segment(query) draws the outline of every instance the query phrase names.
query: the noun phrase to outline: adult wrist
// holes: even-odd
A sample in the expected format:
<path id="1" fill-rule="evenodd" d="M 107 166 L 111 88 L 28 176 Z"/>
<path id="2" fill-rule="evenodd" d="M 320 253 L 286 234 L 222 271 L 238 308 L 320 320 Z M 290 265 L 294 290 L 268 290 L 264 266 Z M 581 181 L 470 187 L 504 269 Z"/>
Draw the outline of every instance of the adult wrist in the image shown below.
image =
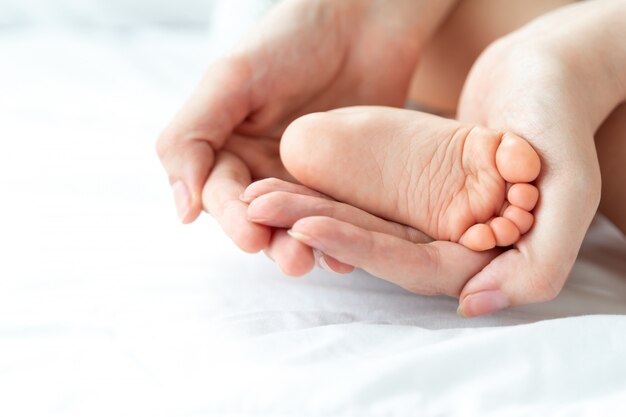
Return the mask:
<path id="1" fill-rule="evenodd" d="M 603 121 L 614 108 L 626 99 L 626 23 L 626 2 L 619 0 L 596 0 L 586 2 L 580 5 L 579 24 L 573 24 L 573 29 L 580 27 L 581 33 L 579 37 L 572 37 L 579 43 L 569 45 L 572 50 L 583 56 L 578 61 L 577 72 L 587 89 L 587 93 L 595 106 L 596 114 L 594 128 L 598 128 Z"/>
<path id="2" fill-rule="evenodd" d="M 570 89 L 569 94 L 586 110 L 584 117 L 588 118 L 589 128 L 595 131 L 610 112 L 620 103 L 626 99 L 626 27 L 626 3 L 622 0 L 594 0 L 572 4 L 540 17 L 516 32 L 508 36 L 508 47 L 513 48 L 522 46 L 558 63 L 564 82 Z"/>

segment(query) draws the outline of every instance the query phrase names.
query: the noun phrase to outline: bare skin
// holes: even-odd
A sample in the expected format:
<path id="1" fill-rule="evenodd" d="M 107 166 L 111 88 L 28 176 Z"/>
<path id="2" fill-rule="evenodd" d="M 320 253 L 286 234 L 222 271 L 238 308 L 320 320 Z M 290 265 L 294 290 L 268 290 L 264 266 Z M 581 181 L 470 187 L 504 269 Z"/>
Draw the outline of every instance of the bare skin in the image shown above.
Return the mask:
<path id="1" fill-rule="evenodd" d="M 504 307 L 549 299 L 557 294 L 575 250 L 579 233 L 573 230 L 564 233 L 544 215 L 522 242 L 535 233 L 531 245 L 521 245 L 521 253 L 509 251 L 494 260 L 497 253 L 488 252 L 476 253 L 450 242 L 415 243 L 402 236 L 370 230 L 363 224 L 345 223 L 364 213 L 343 205 L 340 211 L 325 198 L 323 217 L 304 218 L 292 224 L 294 233 L 309 236 L 313 240 L 291 239 L 286 233 L 246 221 L 246 206 L 238 200 L 239 194 L 252 179 L 273 176 L 288 178 L 277 157 L 278 139 L 276 135 L 290 118 L 275 104 L 284 102 L 284 96 L 271 89 L 271 79 L 287 81 L 288 92 L 298 94 L 311 85 L 310 77 L 304 77 L 305 84 L 298 86 L 288 67 L 266 66 L 288 52 L 298 56 L 298 50 L 302 51 L 297 68 L 301 73 L 310 55 L 307 40 L 312 37 L 319 44 L 318 29 L 323 33 L 335 33 L 331 26 L 312 25 L 310 33 L 282 29 L 294 15 L 289 13 L 254 33 L 264 33 L 261 47 L 275 54 L 256 54 L 254 46 L 212 67 L 192 98 L 159 141 L 159 152 L 174 187 L 178 208 L 184 222 L 191 222 L 199 212 L 199 191 L 208 172 L 214 167 L 205 185 L 203 196 L 204 208 L 218 219 L 229 236 L 247 251 L 266 250 L 286 273 L 298 275 L 310 269 L 313 261 L 309 245 L 351 265 L 356 265 L 417 293 L 441 293 L 460 297 L 464 315 L 487 314 Z M 482 101 L 465 106 L 478 111 L 464 113 L 468 122 L 482 124 L 492 122 L 496 128 L 527 134 L 497 115 L 509 117 L 509 122 L 517 115 L 545 109 L 545 102 L 558 103 L 561 97 L 550 97 L 552 90 L 546 90 L 534 77 L 527 77 L 528 84 L 523 79 L 513 84 L 532 99 L 523 101 L 514 112 Z M 589 184 L 594 182 L 593 166 L 565 147 L 537 146 L 549 139 L 544 137 L 532 145 L 546 154 L 549 174 L 563 160 L 571 161 L 574 178 L 584 177 Z M 370 79 L 367 100 L 356 100 L 363 84 L 350 83 L 351 76 L 367 74 L 367 67 L 353 66 L 341 79 L 352 101 L 339 103 L 324 101 L 329 107 L 310 106 L 306 111 L 318 111 L 342 105 L 366 102 L 388 104 L 377 100 L 389 90 L 388 84 L 374 91 Z M 267 109 L 261 113 L 275 115 L 264 120 L 266 131 L 260 128 L 255 132 L 236 130 L 255 111 L 249 104 L 245 86 L 255 87 L 266 100 L 255 109 Z M 507 53 L 519 63 L 527 51 L 516 52 L 516 44 L 512 42 L 507 50 L 489 54 L 494 64 L 507 59 Z M 593 194 L 575 214 L 576 229 L 584 230 L 587 211 L 595 211 Z M 492 96 L 514 95 L 510 83 L 506 83 L 499 81 L 486 90 Z M 577 207 L 578 202 L 571 206 L 560 191 L 544 205 L 553 207 L 551 216 L 558 208 Z M 242 70 L 247 62 L 255 68 L 271 68 L 266 77 L 249 77 Z M 589 18 L 589 13 L 584 12 L 585 19 L 555 20 L 548 29 L 566 28 Z M 579 27 L 570 31 L 591 45 L 611 44 L 591 37 Z M 539 180 L 552 190 L 558 191 L 559 176 L 544 175 Z M 549 252 L 547 259 L 554 259 L 553 251 L 564 262 L 550 266 L 534 255 Z M 498 288 L 507 295 L 495 303 L 480 291 L 494 292 Z M 229 134 L 241 133 L 237 145 L 225 152 L 220 146 L 237 142 Z M 578 191 L 586 184 L 577 183 L 564 186 L 563 192 Z M 378 256 L 375 250 L 400 254 L 390 263 L 387 257 Z M 572 216 L 568 208 L 555 224 L 566 224 Z M 391 80 L 406 79 L 395 75 L 393 66 L 385 72 Z M 541 36 L 534 44 L 543 48 L 551 39 Z M 474 83 L 477 97 L 485 93 L 485 85 Z M 605 28 L 607 22 L 593 18 L 596 26 Z M 547 231 L 553 229 L 552 235 L 536 232 L 540 225 Z M 385 60 L 370 59 L 363 62 L 385 64 Z M 585 52 L 599 52 L 593 47 L 576 49 Z M 532 120 L 525 128 L 536 126 L 538 120 Z M 438 22 L 433 16 L 427 16 L 426 22 Z M 368 39 L 359 30 L 356 39 Z M 376 50 L 366 48 L 368 59 Z M 481 72 L 488 74 L 488 59 Z M 345 218 L 331 218 L 333 213 L 340 213 Z M 314 97 L 323 95 L 324 84 Z M 254 150 L 246 152 L 245 142 Z M 255 147 L 256 138 L 265 138 Z M 334 88 L 329 91 L 329 97 L 338 90 Z M 416 16 L 404 11 L 401 16 Z M 488 272 L 476 274 L 487 266 Z M 574 128 L 564 134 L 577 133 Z M 602 61 L 595 56 L 590 62 Z M 318 77 L 319 68 L 311 76 Z M 519 277 L 514 276 L 516 271 L 522 271 Z M 302 5 L 306 2 L 287 2 Z M 576 170 L 576 163 L 584 169 Z M 512 68 L 504 66 L 505 73 Z"/>
<path id="2" fill-rule="evenodd" d="M 421 51 L 454 4 L 456 0 L 294 0 L 276 5 L 233 53 L 211 65 L 195 91 L 159 138 L 157 152 L 168 175 L 179 217 L 183 223 L 192 223 L 203 209 L 217 219 L 226 234 L 245 252 L 265 251 L 287 275 L 302 275 L 314 266 L 314 258 L 310 248 L 293 239 L 283 231 L 247 221 L 247 207 L 238 197 L 254 179 L 273 177 L 291 180 L 277 154 L 280 137 L 286 125 L 302 114 L 356 104 L 403 105 L 413 72 Z"/>
<path id="3" fill-rule="evenodd" d="M 266 216 L 262 223 L 287 230 L 290 237 L 318 252 L 319 267 L 341 274 L 351 272 L 354 265 L 372 274 L 418 294 L 431 295 L 446 295 L 458 298 L 466 282 L 483 268 L 500 253 L 496 250 L 476 252 L 456 243 L 432 240 L 421 232 L 408 226 L 382 219 L 348 204 L 342 203 L 306 187 L 276 179 L 267 179 L 251 185 L 248 190 L 259 196 L 250 203 L 249 211 L 253 214 Z M 251 197 L 245 195 L 241 198 L 248 203 Z"/>
<path id="4" fill-rule="evenodd" d="M 540 174 L 540 159 L 525 140 L 515 135 L 467 125 L 419 112 L 379 107 L 356 107 L 304 116 L 290 125 L 281 141 L 281 155 L 286 168 L 302 184 L 344 202 L 381 217 L 414 227 L 435 239 L 459 242 L 472 250 L 485 250 L 512 245 L 532 227 L 533 217 L 530 213 L 538 199 L 538 190 L 529 183 Z M 254 203 L 247 212 L 250 217 L 265 218 L 264 213 L 257 213 Z M 250 188 L 243 194 L 248 198 L 258 197 Z M 270 191 L 266 185 L 255 188 Z"/>
<path id="5" fill-rule="evenodd" d="M 216 164 L 216 153 L 228 145 L 233 137 L 240 141 L 260 139 L 277 143 L 285 127 L 300 115 L 344 106 L 371 103 L 394 106 L 402 106 L 421 50 L 456 1 L 452 0 L 395 0 L 391 1 L 371 0 L 296 0 L 279 4 L 273 8 L 248 37 L 232 54 L 211 66 L 195 92 L 157 141 L 157 151 L 172 183 L 177 209 L 182 222 L 189 223 L 196 219 L 202 208 L 201 193 L 212 169 Z M 251 230 L 250 235 L 258 235 L 255 242 L 236 242 L 248 250 L 257 250 L 265 246 L 267 237 Z M 240 154 L 242 146 L 235 146 L 228 151 L 246 167 L 246 174 L 253 174 L 245 156 Z M 284 175 L 278 166 L 274 171 Z"/>
<path id="6" fill-rule="evenodd" d="M 470 74 L 461 102 L 460 118 L 522 133 L 540 152 L 548 164 L 538 181 L 543 196 L 536 227 L 512 249 L 492 260 L 488 266 L 469 280 L 460 295 L 460 312 L 465 316 L 483 315 L 509 306 L 549 300 L 556 296 L 566 279 L 588 225 L 597 207 L 600 194 L 599 170 L 592 137 L 604 119 L 626 96 L 626 80 L 621 70 L 626 60 L 626 51 L 618 39 L 623 39 L 623 17 L 626 12 L 623 3 L 606 1 L 576 5 L 543 18 L 490 48 L 481 58 Z M 318 249 L 327 248 L 332 256 L 341 253 L 340 261 L 357 260 L 353 265 L 368 264 L 369 253 L 347 255 L 348 249 L 340 250 L 320 230 L 327 230 L 332 224 L 334 237 L 344 238 L 343 245 L 353 244 L 342 234 L 338 230 L 349 230 L 344 224 L 315 216 L 315 221 L 304 219 L 293 224 L 294 235 Z M 367 235 L 371 246 L 375 236 Z M 593 45 L 606 45 L 603 50 Z M 447 256 L 440 252 L 436 259 Z M 580 199 L 581 190 L 586 197 Z M 605 49 L 613 53 L 604 54 Z"/>
<path id="7" fill-rule="evenodd" d="M 199 86 L 159 139 L 157 149 L 170 179 L 179 216 L 184 223 L 191 223 L 200 213 L 200 205 L 220 222 L 226 234 L 243 250 L 253 252 L 263 249 L 287 275 L 302 275 L 313 267 L 314 257 L 308 247 L 291 238 L 282 230 L 269 228 L 246 220 L 246 205 L 238 201 L 239 194 L 254 179 L 274 177 L 291 180 L 278 157 L 278 140 L 284 126 L 299 114 L 359 103 L 402 105 L 414 66 L 432 35 L 456 4 L 455 0 L 397 1 L 300 1 L 279 5 L 252 34 L 249 41 L 229 56 L 211 66 Z M 463 7 L 454 12 L 454 22 L 465 22 L 479 10 L 486 13 L 497 3 L 463 2 Z M 403 60 L 383 58 L 379 49 L 372 47 L 372 39 L 403 55 Z M 494 25 L 514 29 L 507 17 L 502 19 L 485 21 L 470 30 L 479 31 Z M 330 44 L 332 53 L 352 55 L 349 61 L 326 55 L 326 59 L 315 61 L 317 54 L 310 51 L 323 51 Z M 542 0 L 526 1 L 537 15 L 554 6 Z M 284 94 L 303 97 L 304 102 L 282 105 Z M 290 25 L 307 15 L 327 18 L 310 21 L 310 25 Z M 385 71 L 385 77 L 368 78 L 372 67 Z M 284 56 L 291 56 L 299 63 L 295 66 L 281 65 Z M 253 106 L 250 102 L 250 89 L 262 100 Z M 381 22 L 396 21 L 395 30 L 390 32 Z M 328 73 L 336 75 L 334 83 L 329 86 L 324 80 Z M 336 22 L 349 22 L 350 31 L 340 30 Z M 447 273 L 465 277 L 464 271 L 456 270 Z M 346 48 L 337 48 L 336 39 Z M 278 82 L 282 87 L 278 90 L 273 88 Z M 342 61 L 342 66 L 328 67 Z M 310 74 L 304 68 L 314 69 Z M 366 57 L 363 61 L 353 58 Z M 425 61 L 434 61 L 426 56 Z"/>

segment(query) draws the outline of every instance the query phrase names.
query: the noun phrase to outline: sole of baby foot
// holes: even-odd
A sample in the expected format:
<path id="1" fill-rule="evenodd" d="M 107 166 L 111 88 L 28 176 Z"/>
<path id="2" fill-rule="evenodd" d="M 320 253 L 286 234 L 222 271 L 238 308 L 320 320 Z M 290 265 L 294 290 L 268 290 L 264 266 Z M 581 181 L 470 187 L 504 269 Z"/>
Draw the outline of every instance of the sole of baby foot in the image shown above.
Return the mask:
<path id="1" fill-rule="evenodd" d="M 288 171 L 301 183 L 322 193 L 381 217 L 414 227 L 436 239 L 458 242 L 473 250 L 482 251 L 514 244 L 531 229 L 534 219 L 531 212 L 539 200 L 539 191 L 531 182 L 537 178 L 541 169 L 540 158 L 528 142 L 513 133 L 504 133 L 481 127 L 463 125 L 456 121 L 414 111 L 373 107 L 357 107 L 347 111 L 318 113 L 302 117 L 287 128 L 281 143 L 281 156 Z"/>

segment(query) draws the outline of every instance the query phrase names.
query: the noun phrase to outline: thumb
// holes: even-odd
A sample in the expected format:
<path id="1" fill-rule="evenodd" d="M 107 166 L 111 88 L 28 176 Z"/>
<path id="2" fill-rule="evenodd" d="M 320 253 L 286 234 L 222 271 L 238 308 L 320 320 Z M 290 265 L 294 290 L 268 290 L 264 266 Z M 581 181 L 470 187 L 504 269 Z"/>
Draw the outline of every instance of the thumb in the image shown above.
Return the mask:
<path id="1" fill-rule="evenodd" d="M 568 260 L 561 261 L 557 264 L 537 263 L 527 254 L 516 249 L 512 249 L 502 254 L 491 262 L 488 266 L 466 283 L 460 295 L 458 313 L 463 317 L 473 317 L 491 314 L 497 311 L 510 307 L 552 300 L 559 294 L 565 282 L 574 260 L 575 256 Z"/>
<path id="2" fill-rule="evenodd" d="M 508 307 L 547 301 L 554 299 L 560 292 L 565 283 L 572 268 L 586 232 L 595 212 L 595 198 L 590 198 L 588 203 L 571 201 L 580 198 L 573 190 L 585 189 L 585 185 L 580 186 L 546 187 L 549 191 L 542 194 L 543 201 L 537 209 L 536 223 L 530 233 L 524 236 L 515 249 L 509 250 L 499 256 L 466 283 L 459 298 L 459 314 L 466 317 L 485 315 Z"/>
<path id="3" fill-rule="evenodd" d="M 249 89 L 251 74 L 245 60 L 241 58 L 231 57 L 218 62 L 209 69 L 194 92 L 161 135 L 157 142 L 157 152 L 168 175 L 173 190 L 176 207 L 182 223 L 189 223 L 195 220 L 202 210 L 202 189 L 215 162 L 215 152 L 221 148 L 231 135 L 234 129 L 246 118 L 250 110 Z"/>

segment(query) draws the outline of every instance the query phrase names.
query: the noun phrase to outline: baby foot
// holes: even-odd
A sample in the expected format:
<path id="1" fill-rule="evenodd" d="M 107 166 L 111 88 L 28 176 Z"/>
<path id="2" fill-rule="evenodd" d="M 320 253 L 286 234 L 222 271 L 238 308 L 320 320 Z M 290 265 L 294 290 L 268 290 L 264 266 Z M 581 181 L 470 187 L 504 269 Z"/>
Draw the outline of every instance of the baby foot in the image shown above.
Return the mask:
<path id="1" fill-rule="evenodd" d="M 531 210 L 535 207 L 539 194 L 537 188 L 530 184 L 540 173 L 540 159 L 528 142 L 513 133 L 503 133 L 414 111 L 377 107 L 354 107 L 323 113 L 316 113 L 299 118 L 287 128 L 281 142 L 281 156 L 287 169 L 299 182 L 343 202 L 353 205 L 378 216 L 414 227 L 436 239 L 458 242 L 473 250 L 480 251 L 513 244 L 531 228 L 534 220 Z"/>

